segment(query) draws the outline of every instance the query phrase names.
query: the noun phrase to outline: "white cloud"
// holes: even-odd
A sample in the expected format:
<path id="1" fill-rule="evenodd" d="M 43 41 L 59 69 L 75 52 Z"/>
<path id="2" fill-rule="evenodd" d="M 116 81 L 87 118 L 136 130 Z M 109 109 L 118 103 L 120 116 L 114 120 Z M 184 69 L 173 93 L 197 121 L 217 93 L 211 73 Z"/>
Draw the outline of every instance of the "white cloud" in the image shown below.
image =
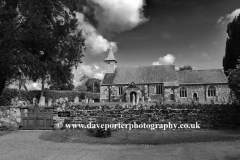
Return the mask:
<path id="1" fill-rule="evenodd" d="M 143 0 L 90 0 L 94 3 L 98 5 L 93 5 L 94 9 L 94 14 L 95 18 L 98 22 L 98 30 L 102 32 L 109 33 L 119 33 L 125 31 L 130 30 L 143 23 L 147 21 L 143 14 L 143 6 L 145 5 L 145 1 Z"/>
<path id="2" fill-rule="evenodd" d="M 104 74 L 105 70 L 103 68 L 105 67 L 101 64 L 98 65 L 96 64 L 87 65 L 83 63 L 79 65 L 78 68 L 73 70 L 74 77 L 74 81 L 73 81 L 75 86 L 79 85 L 80 83 L 81 85 L 80 78 L 85 75 L 86 75 L 91 78 L 103 79 Z"/>
<path id="3" fill-rule="evenodd" d="M 240 14 L 240 8 L 238 9 L 237 9 L 231 13 L 229 14 L 224 15 L 226 16 L 222 16 L 218 19 L 217 24 L 219 24 L 221 26 L 225 26 L 230 22 L 236 17 Z"/>
<path id="4" fill-rule="evenodd" d="M 161 57 L 157 60 L 159 61 L 153 62 L 153 65 L 167 65 L 174 64 L 176 58 L 174 58 L 176 57 L 171 54 L 167 54 L 166 56 L 162 57 Z"/>
<path id="5" fill-rule="evenodd" d="M 87 52 L 93 55 L 97 55 L 101 54 L 105 52 L 109 49 L 110 45 L 111 44 L 114 51 L 118 50 L 117 49 L 117 45 L 116 42 L 111 42 L 106 39 L 101 35 L 97 32 L 97 31 L 90 23 L 85 20 L 85 16 L 81 13 L 80 12 L 76 12 L 76 17 L 78 20 L 78 30 L 83 30 L 83 35 L 85 39 L 86 49 L 87 47 Z"/>
<path id="6" fill-rule="evenodd" d="M 201 57 L 202 55 L 202 57 L 208 59 L 206 60 L 210 60 L 210 58 L 208 54 L 206 53 L 202 53 Z"/>
<path id="7" fill-rule="evenodd" d="M 111 44 L 114 52 L 118 51 L 117 50 L 117 43 L 109 41 L 105 36 L 104 38 L 104 32 L 107 35 L 114 33 L 119 33 L 125 31 L 130 30 L 143 23 L 147 21 L 143 14 L 143 7 L 145 4 L 144 0 L 90 0 L 86 3 L 90 6 L 84 6 L 83 13 L 79 12 L 76 12 L 76 17 L 78 20 L 78 30 L 82 30 L 85 41 L 87 52 L 93 55 L 97 55 L 101 54 L 105 52 L 109 49 L 110 44 Z M 89 11 L 89 8 L 93 9 L 93 17 L 97 22 L 98 25 L 96 29 L 88 20 L 85 16 Z"/>

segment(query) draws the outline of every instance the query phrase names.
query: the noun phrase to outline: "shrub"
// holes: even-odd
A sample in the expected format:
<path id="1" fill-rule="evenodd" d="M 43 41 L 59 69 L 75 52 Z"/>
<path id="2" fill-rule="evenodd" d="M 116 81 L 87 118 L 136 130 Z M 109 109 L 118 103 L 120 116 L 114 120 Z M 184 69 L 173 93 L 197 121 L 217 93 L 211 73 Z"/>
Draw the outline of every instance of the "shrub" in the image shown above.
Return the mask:
<path id="1" fill-rule="evenodd" d="M 11 102 L 11 98 L 13 98 L 20 95 L 18 94 L 20 93 L 21 99 L 21 100 L 33 102 L 32 101 L 35 96 L 38 99 L 40 99 L 41 91 L 39 90 L 34 90 L 28 91 L 20 90 L 20 92 L 17 89 L 5 89 L 2 93 L 0 97 L 0 106 L 9 105 Z M 74 100 L 74 98 L 78 96 L 80 100 L 81 99 L 85 99 L 85 97 L 89 99 L 92 99 L 96 101 L 99 101 L 100 97 L 100 93 L 81 92 L 77 91 L 59 91 L 49 90 L 45 90 L 44 93 L 46 100 L 50 98 L 54 100 L 61 98 L 68 97 L 69 100 Z"/>

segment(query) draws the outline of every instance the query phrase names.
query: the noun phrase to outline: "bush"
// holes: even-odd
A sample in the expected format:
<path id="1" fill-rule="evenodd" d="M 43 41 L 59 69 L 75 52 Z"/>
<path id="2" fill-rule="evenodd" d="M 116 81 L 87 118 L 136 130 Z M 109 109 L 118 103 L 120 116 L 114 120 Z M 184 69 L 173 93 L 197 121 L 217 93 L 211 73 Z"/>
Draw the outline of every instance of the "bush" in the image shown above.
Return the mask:
<path id="1" fill-rule="evenodd" d="M 45 90 L 44 93 L 46 100 L 50 98 L 54 100 L 61 98 L 69 97 L 67 98 L 70 100 L 74 100 L 74 98 L 78 96 L 80 100 L 81 99 L 85 99 L 85 97 L 89 99 L 92 99 L 96 101 L 99 101 L 100 97 L 100 93 L 81 92 L 77 91 L 59 91 L 49 90 Z M 16 89 L 5 89 L 2 93 L 0 97 L 0 106 L 3 105 L 1 106 L 9 105 L 11 102 L 11 98 L 13 98 L 19 95 L 19 91 Z M 33 98 L 35 97 L 38 99 L 40 99 L 41 91 L 39 90 L 34 90 L 28 91 L 20 90 L 21 101 L 22 100 L 32 102 Z"/>

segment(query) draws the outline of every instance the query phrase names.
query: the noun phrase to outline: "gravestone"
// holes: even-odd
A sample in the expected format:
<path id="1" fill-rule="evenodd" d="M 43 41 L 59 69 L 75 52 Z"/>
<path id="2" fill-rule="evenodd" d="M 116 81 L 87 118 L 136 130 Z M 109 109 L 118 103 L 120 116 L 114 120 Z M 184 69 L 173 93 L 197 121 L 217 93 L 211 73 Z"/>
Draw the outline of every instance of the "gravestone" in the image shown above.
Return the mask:
<path id="1" fill-rule="evenodd" d="M 62 98 L 59 99 L 60 104 L 62 104 L 64 101 L 64 99 Z"/>
<path id="2" fill-rule="evenodd" d="M 74 102 L 75 103 L 79 103 L 79 97 L 75 97 Z"/>
<path id="3" fill-rule="evenodd" d="M 65 97 L 65 101 L 68 102 L 68 97 Z"/>
<path id="4" fill-rule="evenodd" d="M 11 105 L 14 105 L 15 101 L 14 102 L 14 98 L 11 98 Z"/>
<path id="5" fill-rule="evenodd" d="M 142 101 L 144 104 L 144 96 L 142 96 Z"/>
<path id="6" fill-rule="evenodd" d="M 88 98 L 87 100 L 86 98 L 85 101 L 88 105 L 89 101 Z"/>
<path id="7" fill-rule="evenodd" d="M 48 107 L 51 107 L 52 105 L 52 99 L 50 99 L 52 98 L 48 99 Z"/>
<path id="8" fill-rule="evenodd" d="M 33 98 L 33 105 L 36 105 L 37 103 L 37 99 L 35 98 Z"/>
<path id="9" fill-rule="evenodd" d="M 40 98 L 39 105 L 41 107 L 45 106 L 45 97 L 43 96 Z"/>

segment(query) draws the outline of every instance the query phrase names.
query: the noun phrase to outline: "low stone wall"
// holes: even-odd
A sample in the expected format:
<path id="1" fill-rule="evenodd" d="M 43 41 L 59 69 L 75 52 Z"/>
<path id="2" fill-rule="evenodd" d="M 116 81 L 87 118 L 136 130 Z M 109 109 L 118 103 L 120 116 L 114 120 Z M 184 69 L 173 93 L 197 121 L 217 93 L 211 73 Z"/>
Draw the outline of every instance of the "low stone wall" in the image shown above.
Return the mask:
<path id="1" fill-rule="evenodd" d="M 170 105 L 148 106 L 142 106 L 134 107 L 135 110 L 131 109 L 123 109 L 126 107 L 122 107 L 122 109 L 116 110 L 109 110 L 105 107 L 100 109 L 98 107 L 86 110 L 87 109 L 83 107 L 71 106 L 63 110 L 60 106 L 56 107 L 54 115 L 54 122 L 56 127 L 61 128 L 64 124 L 79 123 L 97 122 L 98 118 L 105 114 L 109 122 L 114 123 L 123 122 L 125 121 L 143 123 L 168 123 L 168 122 L 180 124 L 185 123 L 193 124 L 197 122 L 200 124 L 201 128 L 240 128 L 240 106 L 235 104 L 227 104 L 203 105 Z M 70 117 L 58 117 L 57 113 L 60 111 L 70 111 L 71 114 Z M 138 110 L 135 109 L 138 108 Z"/>
<path id="2" fill-rule="evenodd" d="M 21 116 L 20 109 L 16 107 L 0 107 L 0 127 L 2 126 L 13 127 L 18 128 L 21 122 Z"/>

